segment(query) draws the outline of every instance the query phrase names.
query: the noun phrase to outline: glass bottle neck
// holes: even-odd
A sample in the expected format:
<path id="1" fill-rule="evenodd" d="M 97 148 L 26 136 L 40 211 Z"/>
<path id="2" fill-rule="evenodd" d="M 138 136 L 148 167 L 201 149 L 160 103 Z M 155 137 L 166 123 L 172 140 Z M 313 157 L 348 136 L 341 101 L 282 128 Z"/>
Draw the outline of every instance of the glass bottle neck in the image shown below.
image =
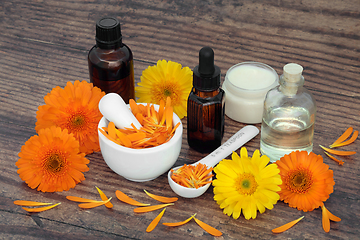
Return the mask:
<path id="1" fill-rule="evenodd" d="M 201 91 L 195 88 L 192 89 L 193 93 L 199 97 L 204 98 L 209 98 L 214 97 L 219 94 L 220 91 L 219 88 L 213 91 Z"/>
<path id="2" fill-rule="evenodd" d="M 295 95 L 298 91 L 298 89 L 302 88 L 304 84 L 304 79 L 302 75 L 300 79 L 300 80 L 295 82 L 291 81 L 290 81 L 283 76 L 282 74 L 279 80 L 280 86 L 279 88 L 282 93 L 288 96 Z"/>

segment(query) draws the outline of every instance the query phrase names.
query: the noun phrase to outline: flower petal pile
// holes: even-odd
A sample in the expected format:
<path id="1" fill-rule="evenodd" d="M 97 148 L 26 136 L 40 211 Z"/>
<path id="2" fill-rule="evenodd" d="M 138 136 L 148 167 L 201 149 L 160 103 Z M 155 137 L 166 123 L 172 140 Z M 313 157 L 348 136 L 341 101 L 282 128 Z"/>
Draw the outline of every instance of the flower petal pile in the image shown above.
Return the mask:
<path id="1" fill-rule="evenodd" d="M 61 128 L 53 126 L 54 127 L 39 130 L 38 135 L 33 136 L 23 145 L 19 154 L 20 159 L 16 162 L 16 166 L 19 168 L 17 172 L 22 180 L 26 182 L 30 188 L 45 192 L 66 191 L 74 187 L 78 183 L 85 180 L 83 173 L 90 169 L 86 166 L 89 162 L 84 153 L 79 153 L 79 142 L 74 138 L 73 134 L 69 134 L 67 129 L 63 130 Z"/>
<path id="2" fill-rule="evenodd" d="M 176 129 L 181 125 L 179 121 L 173 128 L 173 109 L 171 106 L 171 99 L 167 98 L 166 104 L 161 100 L 158 112 L 155 110 L 154 105 L 147 104 L 147 106 L 139 104 L 138 106 L 133 99 L 130 99 L 130 105 L 132 113 L 135 115 L 142 127 L 138 129 L 132 124 L 132 128 L 118 129 L 116 128 L 114 123 L 110 122 L 107 127 L 99 128 L 99 131 L 106 137 L 117 144 L 127 147 L 136 149 L 154 147 L 165 143 L 171 139 Z"/>
<path id="3" fill-rule="evenodd" d="M 36 131 L 54 126 L 59 127 L 62 129 L 67 129 L 80 142 L 80 152 L 87 154 L 100 150 L 97 130 L 97 126 L 102 116 L 98 108 L 99 100 L 106 94 L 100 90 L 100 89 L 85 81 L 81 82 L 77 80 L 73 85 L 70 81 L 63 89 L 58 86 L 44 97 L 45 105 L 39 106 L 37 113 Z"/>
<path id="4" fill-rule="evenodd" d="M 289 204 L 289 206 L 305 212 L 314 210 L 314 209 L 322 206 L 325 201 L 329 198 L 329 196 L 333 191 L 333 187 L 335 184 L 333 177 L 333 171 L 329 169 L 329 166 L 324 163 L 321 155 L 317 155 L 312 152 L 308 153 L 307 151 L 294 151 L 275 162 L 279 168 L 282 181 L 280 195 L 280 199 Z"/>
<path id="5" fill-rule="evenodd" d="M 142 76 L 140 78 L 140 83 L 138 83 L 138 87 L 135 87 L 135 96 L 139 98 L 136 102 L 159 104 L 161 100 L 165 101 L 167 97 L 171 97 L 171 102 L 175 112 L 180 119 L 187 115 L 187 99 L 192 87 L 192 72 L 190 68 L 186 67 L 182 68 L 181 64 L 175 62 L 163 60 L 159 60 L 156 66 L 150 66 L 142 72 Z"/>
<path id="6" fill-rule="evenodd" d="M 216 178 L 213 182 L 215 196 L 214 197 L 215 201 L 219 204 L 224 213 L 236 219 L 240 217 L 241 211 L 246 219 L 254 218 L 255 220 L 258 211 L 262 214 L 266 209 L 272 209 L 274 204 L 281 198 L 277 192 L 281 190 L 279 186 L 282 184 L 281 178 L 279 174 L 280 171 L 276 164 L 268 164 L 270 160 L 266 155 L 260 156 L 259 150 L 256 150 L 251 159 L 248 155 L 246 148 L 244 146 L 240 151 L 240 156 L 234 152 L 232 155 L 232 160 L 223 159 L 214 169 L 216 174 Z"/>

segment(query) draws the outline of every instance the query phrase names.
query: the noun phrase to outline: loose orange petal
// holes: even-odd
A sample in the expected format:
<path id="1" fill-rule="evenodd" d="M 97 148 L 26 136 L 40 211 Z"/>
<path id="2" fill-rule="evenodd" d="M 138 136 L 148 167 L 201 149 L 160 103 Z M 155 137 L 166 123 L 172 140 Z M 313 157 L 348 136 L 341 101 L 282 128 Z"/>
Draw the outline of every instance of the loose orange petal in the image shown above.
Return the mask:
<path id="1" fill-rule="evenodd" d="M 96 188 L 98 191 L 100 196 L 103 201 L 107 201 L 108 199 L 106 195 L 101 191 L 103 190 L 100 190 L 97 186 Z M 108 202 L 104 205 L 108 208 L 112 208 L 113 206 L 113 205 L 110 201 Z"/>
<path id="2" fill-rule="evenodd" d="M 321 145 L 319 145 L 321 148 L 328 152 L 336 155 L 345 156 L 356 154 L 356 152 L 354 151 L 342 151 L 331 149 L 324 147 Z"/>
<path id="3" fill-rule="evenodd" d="M 115 124 L 113 122 L 109 122 L 108 127 L 108 133 L 111 138 L 115 139 L 116 137 L 116 133 L 115 129 L 116 131 Z"/>
<path id="4" fill-rule="evenodd" d="M 334 157 L 326 152 L 324 152 L 329 158 L 335 161 L 340 165 L 343 165 L 345 163 L 341 160 L 339 160 Z"/>
<path id="5" fill-rule="evenodd" d="M 196 214 L 193 215 L 189 218 L 181 222 L 169 223 L 164 223 L 162 224 L 168 226 L 172 227 L 175 227 L 183 225 L 187 223 L 192 219 L 194 218 Z"/>
<path id="6" fill-rule="evenodd" d="M 91 202 L 79 204 L 78 206 L 81 208 L 89 209 L 90 208 L 94 208 L 105 204 L 109 202 L 111 202 L 109 201 L 113 198 L 109 198 L 108 200 L 104 201 Z"/>
<path id="7" fill-rule="evenodd" d="M 131 205 L 138 206 L 147 206 L 151 204 L 147 204 L 141 203 L 131 198 L 122 192 L 118 190 L 117 189 L 116 194 L 117 198 L 121 201 L 127 203 Z"/>
<path id="8" fill-rule="evenodd" d="M 146 232 L 150 232 L 155 229 L 155 228 L 161 219 L 166 209 L 165 207 L 160 214 L 150 223 L 146 230 Z"/>
<path id="9" fill-rule="evenodd" d="M 220 231 L 203 222 L 198 219 L 194 217 L 193 217 L 197 224 L 207 232 L 212 235 L 215 236 L 220 236 L 223 234 Z"/>
<path id="10" fill-rule="evenodd" d="M 179 199 L 176 197 L 171 198 L 165 197 L 164 197 L 156 195 L 150 193 L 145 190 L 143 191 L 150 197 L 154 199 L 163 203 L 171 203 L 176 201 Z"/>
<path id="11" fill-rule="evenodd" d="M 24 207 L 22 208 L 28 212 L 36 213 L 48 210 L 53 208 L 62 203 L 58 203 L 56 204 L 52 204 L 54 205 L 44 207 L 36 208 L 26 208 Z"/>
<path id="12" fill-rule="evenodd" d="M 330 145 L 330 148 L 340 147 L 343 146 L 348 145 L 352 143 L 357 139 L 359 132 L 357 131 L 355 131 L 350 139 L 346 141 L 336 144 L 334 144 Z"/>
<path id="13" fill-rule="evenodd" d="M 39 202 L 31 201 L 21 200 L 18 200 L 14 201 L 15 206 L 16 205 L 23 206 L 37 206 L 50 205 L 53 203 L 47 203 Z"/>
<path id="14" fill-rule="evenodd" d="M 322 225 L 325 232 L 329 232 L 330 230 L 330 220 L 328 214 L 324 205 L 322 207 Z"/>
<path id="15" fill-rule="evenodd" d="M 157 210 L 161 208 L 163 208 L 170 205 L 174 205 L 173 203 L 169 203 L 167 204 L 163 204 L 150 206 L 144 207 L 135 208 L 134 211 L 136 213 L 143 213 L 152 211 Z"/>
<path id="16" fill-rule="evenodd" d="M 127 135 L 127 136 L 130 140 L 130 141 L 134 142 L 132 141 L 138 141 L 144 139 L 146 136 L 147 135 L 143 132 L 138 132 L 136 133 L 135 133 Z"/>
<path id="17" fill-rule="evenodd" d="M 323 208 L 325 208 L 323 210 L 327 211 L 328 216 L 330 220 L 337 222 L 341 221 L 341 218 L 338 217 L 334 215 L 327 209 L 326 208 L 323 204 Z"/>
<path id="18" fill-rule="evenodd" d="M 350 127 L 331 145 L 336 145 L 342 142 L 350 136 L 353 130 L 353 129 L 354 128 Z"/>
<path id="19" fill-rule="evenodd" d="M 93 202 L 100 202 L 95 200 L 83 198 L 74 196 L 66 196 L 66 199 L 71 200 L 69 201 L 82 202 L 86 203 Z"/>
<path id="20" fill-rule="evenodd" d="M 305 217 L 303 216 L 295 220 L 285 224 L 277 228 L 273 229 L 272 230 L 273 233 L 281 233 L 289 229 Z"/>

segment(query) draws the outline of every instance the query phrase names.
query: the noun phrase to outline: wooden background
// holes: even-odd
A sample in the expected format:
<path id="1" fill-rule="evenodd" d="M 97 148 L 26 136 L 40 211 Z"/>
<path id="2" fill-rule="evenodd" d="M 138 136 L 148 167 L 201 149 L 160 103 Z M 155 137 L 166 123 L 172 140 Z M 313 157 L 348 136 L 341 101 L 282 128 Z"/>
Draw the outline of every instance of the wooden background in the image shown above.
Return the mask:
<path id="1" fill-rule="evenodd" d="M 25 141 L 35 134 L 36 111 L 38 106 L 44 104 L 43 97 L 56 86 L 64 87 L 67 81 L 88 80 L 87 52 L 95 43 L 95 21 L 103 16 L 110 15 L 116 16 L 121 22 L 124 43 L 132 49 L 135 61 L 135 78 L 138 83 L 142 71 L 160 59 L 176 61 L 192 69 L 198 62 L 198 52 L 204 45 L 214 48 L 216 64 L 221 68 L 222 77 L 232 65 L 245 61 L 257 61 L 269 64 L 281 75 L 283 65 L 294 61 L 304 67 L 305 86 L 315 95 L 318 108 L 314 141 L 314 152 L 323 156 L 324 160 L 334 172 L 335 190 L 326 203 L 327 208 L 343 220 L 338 223 L 332 222 L 330 233 L 325 233 L 322 228 L 320 208 L 306 214 L 290 207 L 281 202 L 254 220 L 245 220 L 243 216 L 235 220 L 223 214 L 214 200 L 211 187 L 202 197 L 194 199 L 180 198 L 173 207 L 167 209 L 161 222 L 182 221 L 197 212 L 197 217 L 223 232 L 222 239 L 360 239 L 359 153 L 350 157 L 345 157 L 345 164 L 341 167 L 325 156 L 318 145 L 330 145 L 349 125 L 360 131 L 359 117 L 360 113 L 360 0 L 258 0 L 221 0 L 205 1 L 183 0 L 154 0 L 150 1 L 130 0 L 65 0 L 61 1 L 49 0 L 2 0 L 0 4 L 0 83 L 0 239 L 168 239 L 214 239 L 192 221 L 181 227 L 171 228 L 160 225 L 151 233 L 144 232 L 147 226 L 158 213 L 134 214 L 133 207 L 119 202 L 115 196 L 115 191 L 120 190 L 140 201 L 150 202 L 142 190 L 165 196 L 175 196 L 168 185 L 166 174 L 152 181 L 141 183 L 130 182 L 112 172 L 106 165 L 100 153 L 88 155 L 90 171 L 85 174 L 86 180 L 68 192 L 54 193 L 40 193 L 27 187 L 18 176 L 15 163 L 18 159 L 17 155 Z M 113 199 L 114 208 L 110 211 L 104 207 L 81 211 L 76 204 L 65 199 L 67 195 L 97 198 L 96 185 Z M 18 199 L 57 202 L 63 203 L 54 209 L 38 214 L 28 214 L 12 202 Z M 183 118 L 184 131 L 181 155 L 175 165 L 189 164 L 205 156 L 188 148 L 186 138 L 186 118 Z M 304 219 L 293 228 L 281 234 L 272 234 L 270 230 L 303 215 Z M 226 140 L 244 125 L 226 118 Z M 259 135 L 246 145 L 250 153 L 259 148 Z M 344 150 L 360 151 L 359 140 Z"/>

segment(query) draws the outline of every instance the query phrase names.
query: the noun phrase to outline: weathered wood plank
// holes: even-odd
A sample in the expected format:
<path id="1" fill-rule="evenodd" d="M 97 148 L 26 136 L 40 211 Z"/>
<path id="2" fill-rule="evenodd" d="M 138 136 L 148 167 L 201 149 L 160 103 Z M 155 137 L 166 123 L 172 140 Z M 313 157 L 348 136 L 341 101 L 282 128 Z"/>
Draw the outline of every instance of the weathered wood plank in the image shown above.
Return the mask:
<path id="1" fill-rule="evenodd" d="M 325 161 L 334 172 L 335 185 L 334 192 L 326 203 L 327 208 L 343 220 L 338 223 L 332 222 L 330 233 L 322 231 L 320 208 L 306 214 L 279 202 L 274 208 L 249 221 L 241 217 L 235 220 L 223 214 L 213 199 L 212 187 L 198 199 L 180 199 L 176 204 L 167 209 L 162 221 L 171 222 L 181 221 L 197 212 L 198 218 L 222 231 L 225 239 L 267 239 L 271 238 L 322 239 L 358 239 L 360 226 L 359 181 L 360 164 L 358 155 L 342 158 L 346 162 L 342 167 L 326 157 L 318 145 L 330 145 L 348 126 L 360 129 L 360 23 L 360 5 L 358 0 L 313 1 L 309 0 L 213 1 L 145 1 L 118 0 L 100 1 L 15 0 L 0 3 L 0 81 L 2 85 L 0 92 L 0 179 L 1 183 L 0 200 L 0 238 L 33 239 L 45 238 L 58 239 L 128 239 L 186 239 L 197 237 L 204 239 L 214 239 L 193 222 L 181 227 L 171 228 L 160 225 L 151 233 L 145 233 L 146 227 L 158 213 L 134 214 L 133 207 L 120 202 L 115 198 L 115 191 L 120 190 L 140 201 L 155 203 L 144 194 L 143 188 L 157 195 L 174 196 L 167 182 L 166 174 L 150 182 L 140 183 L 130 182 L 112 172 L 106 165 L 100 153 L 88 155 L 90 171 L 85 174 L 86 180 L 68 192 L 54 193 L 40 193 L 27 187 L 18 176 L 15 163 L 18 159 L 17 155 L 25 141 L 35 134 L 36 110 L 44 102 L 43 97 L 56 86 L 64 87 L 67 81 L 88 80 L 87 53 L 94 43 L 95 21 L 105 15 L 116 15 L 122 23 L 123 42 L 131 47 L 134 54 L 136 82 L 140 81 L 141 72 L 161 59 L 171 60 L 193 68 L 198 62 L 198 50 L 207 44 L 214 48 L 216 64 L 221 68 L 223 81 L 227 69 L 238 62 L 257 61 L 269 64 L 281 75 L 283 65 L 289 62 L 296 62 L 304 66 L 305 85 L 314 95 L 318 104 L 317 120 L 315 125 L 314 152 L 323 156 Z M 71 195 L 97 199 L 98 195 L 95 186 L 97 186 L 113 199 L 114 208 L 110 211 L 103 206 L 95 209 L 80 210 L 75 203 L 66 200 L 64 196 Z M 28 215 L 18 206 L 11 204 L 17 199 L 58 202 L 63 203 L 51 211 Z M 184 130 L 182 150 L 176 165 L 195 162 L 205 156 L 190 149 L 186 140 L 186 118 L 183 118 Z M 271 234 L 271 229 L 302 216 L 306 218 L 287 232 L 277 235 Z M 224 141 L 245 125 L 226 118 L 226 130 Z M 246 145 L 250 153 L 259 148 L 260 135 Z M 360 151 L 359 143 L 355 143 L 343 149 Z"/>

